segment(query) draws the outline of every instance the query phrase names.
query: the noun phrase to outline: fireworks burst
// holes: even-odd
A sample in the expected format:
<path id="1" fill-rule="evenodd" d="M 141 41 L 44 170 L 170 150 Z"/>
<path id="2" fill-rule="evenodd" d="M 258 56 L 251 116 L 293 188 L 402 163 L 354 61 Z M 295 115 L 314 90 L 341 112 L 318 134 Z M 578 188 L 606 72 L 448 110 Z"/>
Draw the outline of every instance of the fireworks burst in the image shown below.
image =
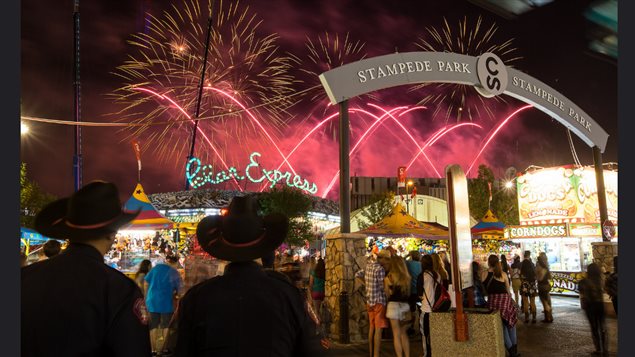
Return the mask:
<path id="1" fill-rule="evenodd" d="M 262 22 L 247 6 L 243 7 L 239 1 L 216 1 L 215 7 L 212 0 L 183 0 L 182 4 L 174 5 L 159 17 L 149 15 L 148 33 L 135 33 L 129 43 L 134 49 L 128 60 L 118 67 L 114 74 L 123 78 L 125 85 L 111 94 L 124 108 L 115 113 L 120 120 L 127 120 L 146 125 L 127 129 L 127 139 L 143 137 L 143 146 L 154 149 L 157 156 L 164 159 L 178 155 L 183 158 L 189 150 L 192 122 L 184 119 L 193 118 L 195 114 L 207 32 L 207 24 L 211 13 L 212 25 L 205 77 L 205 86 L 219 89 L 230 94 L 249 107 L 258 107 L 259 118 L 266 117 L 269 124 L 278 129 L 284 125 L 283 117 L 286 109 L 292 104 L 289 95 L 292 91 L 293 78 L 288 73 L 291 66 L 291 58 L 281 55 L 276 43 L 278 36 L 274 34 L 262 36 L 257 33 Z M 204 90 L 201 100 L 199 128 L 216 138 L 220 137 L 242 138 L 262 135 L 253 121 L 233 112 L 242 111 L 235 101 L 212 90 Z M 175 122 L 160 129 L 155 129 L 149 125 L 157 119 L 166 120 L 166 118 Z M 153 95 L 143 89 L 150 89 L 160 95 Z"/>
<path id="2" fill-rule="evenodd" d="M 358 41 L 354 42 L 350 41 L 348 32 L 342 40 L 339 34 L 332 35 L 326 32 L 313 40 L 307 36 L 307 41 L 305 45 L 307 52 L 306 57 L 302 58 L 292 54 L 290 55 L 300 72 L 299 81 L 300 85 L 307 91 L 305 95 L 314 103 L 328 100 L 324 91 L 318 78 L 320 74 L 348 63 L 355 62 L 364 59 L 366 55 L 363 51 L 365 44 Z"/>
<path id="3" fill-rule="evenodd" d="M 359 41 L 352 41 L 348 33 L 340 38 L 340 34 L 330 34 L 326 32 L 312 39 L 307 35 L 305 46 L 306 52 L 303 57 L 290 54 L 297 72 L 297 86 L 303 94 L 302 99 L 309 100 L 311 109 L 305 111 L 305 116 L 299 121 L 302 123 L 315 116 L 323 117 L 327 115 L 327 111 L 332 108 L 319 78 L 320 74 L 343 65 L 364 59 L 366 55 L 364 50 L 365 44 Z M 327 130 L 331 132 L 335 141 L 337 123 L 329 123 Z M 372 93 L 361 97 L 364 98 L 376 98 Z"/>
<path id="4" fill-rule="evenodd" d="M 444 25 L 440 33 L 435 27 L 426 27 L 427 37 L 420 37 L 415 45 L 425 51 L 440 52 L 451 52 L 474 56 L 478 56 L 484 53 L 489 52 L 496 54 L 508 65 L 521 58 L 516 54 L 517 50 L 512 44 L 512 39 L 507 40 L 501 44 L 495 42 L 494 37 L 498 28 L 494 23 L 488 28 L 482 24 L 482 18 L 479 16 L 475 24 L 469 24 L 466 16 L 458 22 L 458 29 L 453 30 L 444 17 Z M 471 121 L 482 116 L 481 110 L 483 110 L 491 120 L 496 118 L 491 106 L 500 103 L 506 103 L 505 99 L 500 96 L 488 99 L 478 94 L 472 86 L 468 85 L 443 83 L 439 84 L 423 83 L 410 88 L 411 92 L 420 92 L 425 88 L 425 95 L 417 104 L 436 108 L 433 115 L 435 119 L 444 106 L 446 123 L 452 115 L 459 122 L 464 115 Z"/>

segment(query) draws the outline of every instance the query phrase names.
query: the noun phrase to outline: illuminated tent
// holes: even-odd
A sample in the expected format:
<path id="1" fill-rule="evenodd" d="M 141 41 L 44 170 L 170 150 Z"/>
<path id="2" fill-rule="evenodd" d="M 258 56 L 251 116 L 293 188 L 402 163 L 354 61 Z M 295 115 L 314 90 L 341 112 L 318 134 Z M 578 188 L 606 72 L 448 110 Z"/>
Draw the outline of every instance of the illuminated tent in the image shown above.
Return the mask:
<path id="1" fill-rule="evenodd" d="M 140 183 L 138 183 L 132 195 L 125 204 L 124 207 L 126 210 L 133 211 L 141 210 L 140 214 L 128 225 L 122 227 L 122 230 L 153 230 L 170 229 L 174 227 L 174 222 L 167 218 L 157 211 L 150 201 Z"/>
<path id="2" fill-rule="evenodd" d="M 490 209 L 488 209 L 483 218 L 475 225 L 471 229 L 473 239 L 485 239 L 504 240 L 504 234 L 505 224 L 499 221 L 498 219 Z"/>
<path id="3" fill-rule="evenodd" d="M 396 204 L 391 213 L 378 222 L 367 228 L 354 233 L 363 234 L 368 236 L 383 237 L 412 237 L 431 240 L 449 239 L 448 229 L 439 224 L 434 224 L 423 222 L 417 220 L 406 212 L 403 206 Z"/>

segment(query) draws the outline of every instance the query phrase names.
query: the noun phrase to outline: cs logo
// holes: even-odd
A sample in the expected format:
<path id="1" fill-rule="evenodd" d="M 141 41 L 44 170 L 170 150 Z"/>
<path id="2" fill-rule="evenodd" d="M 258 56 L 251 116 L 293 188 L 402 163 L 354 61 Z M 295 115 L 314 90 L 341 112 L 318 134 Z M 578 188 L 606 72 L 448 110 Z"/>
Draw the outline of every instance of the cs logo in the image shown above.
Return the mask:
<path id="1" fill-rule="evenodd" d="M 484 97 L 489 98 L 502 94 L 506 89 L 508 82 L 508 77 L 507 70 L 502 60 L 494 54 L 490 53 L 485 53 L 477 59 L 477 73 L 480 85 L 475 87 L 478 92 Z"/>

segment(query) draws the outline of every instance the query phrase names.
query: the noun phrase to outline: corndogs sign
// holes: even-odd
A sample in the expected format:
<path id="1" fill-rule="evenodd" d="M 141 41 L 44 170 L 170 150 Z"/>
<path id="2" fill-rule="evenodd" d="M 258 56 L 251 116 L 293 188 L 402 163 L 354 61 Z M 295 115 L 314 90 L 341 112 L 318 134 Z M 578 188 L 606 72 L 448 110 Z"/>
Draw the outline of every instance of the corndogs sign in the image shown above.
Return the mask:
<path id="1" fill-rule="evenodd" d="M 375 57 L 344 65 L 321 74 L 319 78 L 332 104 L 336 104 L 363 94 L 395 86 L 428 82 L 465 84 L 474 86 L 481 95 L 488 97 L 505 94 L 532 105 L 560 122 L 572 131 L 591 147 L 596 146 L 603 152 L 609 135 L 585 112 L 570 100 L 546 84 L 518 70 L 505 66 L 502 60 L 492 53 L 485 53 L 478 57 L 442 52 L 406 52 Z"/>

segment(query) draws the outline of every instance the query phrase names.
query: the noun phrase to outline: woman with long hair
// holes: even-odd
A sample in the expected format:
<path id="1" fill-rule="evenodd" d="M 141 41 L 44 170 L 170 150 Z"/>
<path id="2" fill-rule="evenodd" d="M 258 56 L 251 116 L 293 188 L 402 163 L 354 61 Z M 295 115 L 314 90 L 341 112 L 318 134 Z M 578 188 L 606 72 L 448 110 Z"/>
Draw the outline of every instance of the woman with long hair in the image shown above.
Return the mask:
<path id="1" fill-rule="evenodd" d="M 548 260 L 546 253 L 541 252 L 538 257 L 536 267 L 536 276 L 538 289 L 538 293 L 541 303 L 542 303 L 545 316 L 544 320 L 541 321 L 543 322 L 549 323 L 553 322 L 552 307 L 550 295 L 551 287 L 550 283 L 551 275 L 549 267 Z"/>
<path id="2" fill-rule="evenodd" d="M 309 274 L 309 286 L 314 307 L 316 315 L 320 316 L 320 310 L 322 303 L 324 299 L 325 287 L 325 264 L 324 259 L 320 257 L 316 263 L 314 267 Z"/>
<path id="3" fill-rule="evenodd" d="M 431 357 L 430 328 L 429 318 L 432 311 L 432 307 L 434 303 L 436 285 L 442 283 L 440 276 L 434 269 L 433 264 L 433 259 L 431 255 L 424 255 L 421 259 L 421 265 L 422 271 L 417 280 L 417 293 L 421 300 L 420 330 L 423 337 L 422 339 L 424 352 L 425 357 Z"/>
<path id="4" fill-rule="evenodd" d="M 140 288 L 143 293 L 144 291 L 144 285 L 145 277 L 148 273 L 152 267 L 152 264 L 150 260 L 145 259 L 139 264 L 139 268 L 135 274 L 135 278 L 134 279 L 137 284 Z"/>
<path id="5" fill-rule="evenodd" d="M 511 266 L 511 276 L 512 286 L 514 294 L 514 299 L 517 305 L 521 305 L 520 304 L 519 294 L 521 286 L 521 273 L 520 275 L 521 267 L 521 261 L 519 255 L 515 255 L 513 262 Z"/>
<path id="6" fill-rule="evenodd" d="M 396 355 L 398 357 L 404 356 L 409 357 L 410 353 L 409 338 L 406 330 L 410 321 L 410 307 L 408 303 L 410 292 L 410 276 L 403 258 L 393 254 L 390 259 L 390 269 L 384 280 L 384 287 L 387 298 L 386 316 L 390 321 L 393 334 L 393 342 Z"/>
<path id="7" fill-rule="evenodd" d="M 532 315 L 532 323 L 536 323 L 536 308 L 535 299 L 537 292 L 537 288 L 535 272 L 535 266 L 531 259 L 531 252 L 527 249 L 524 253 L 524 259 L 521 264 L 521 288 L 520 292 L 522 299 L 523 310 L 525 317 L 525 323 L 529 323 L 529 316 Z"/>
<path id="8" fill-rule="evenodd" d="M 443 284 L 446 289 L 446 291 L 449 287 L 449 275 L 446 269 L 445 270 L 445 265 L 439 254 L 435 253 L 434 252 L 431 256 L 433 264 L 433 268 L 435 272 L 439 275 Z"/>
<path id="9" fill-rule="evenodd" d="M 448 276 L 448 284 L 452 284 L 452 279 L 451 264 L 448 257 L 448 252 L 446 251 L 442 251 L 438 253 L 439 257 L 440 257 L 446 272 Z"/>
<path id="10" fill-rule="evenodd" d="M 488 307 L 492 310 L 499 310 L 502 319 L 504 340 L 505 346 L 510 356 L 511 357 L 521 356 L 517 352 L 517 339 L 516 332 L 517 310 L 512 300 L 509 288 L 509 281 L 507 275 L 503 273 L 501 264 L 498 256 L 492 254 L 488 258 L 488 271 L 484 275 L 483 283 L 488 294 L 487 303 Z"/>
<path id="11" fill-rule="evenodd" d="M 606 331 L 605 324 L 605 317 L 602 282 L 602 274 L 599 265 L 593 263 L 588 265 L 586 278 L 582 279 L 579 284 L 579 290 L 581 306 L 585 311 L 591 327 L 591 331 L 595 349 L 595 354 L 604 354 L 608 352 Z"/>

